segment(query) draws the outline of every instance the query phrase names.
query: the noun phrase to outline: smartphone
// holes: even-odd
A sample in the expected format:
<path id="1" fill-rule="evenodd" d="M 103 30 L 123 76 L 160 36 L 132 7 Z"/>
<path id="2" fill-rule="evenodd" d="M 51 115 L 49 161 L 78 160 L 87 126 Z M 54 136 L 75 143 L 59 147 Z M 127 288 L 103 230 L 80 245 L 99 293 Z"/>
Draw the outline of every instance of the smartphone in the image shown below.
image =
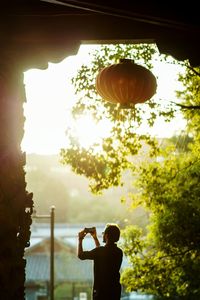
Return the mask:
<path id="1" fill-rule="evenodd" d="M 89 227 L 87 228 L 88 227 L 84 228 L 85 233 L 91 233 L 95 232 L 95 229 L 97 228 L 93 227 Z"/>

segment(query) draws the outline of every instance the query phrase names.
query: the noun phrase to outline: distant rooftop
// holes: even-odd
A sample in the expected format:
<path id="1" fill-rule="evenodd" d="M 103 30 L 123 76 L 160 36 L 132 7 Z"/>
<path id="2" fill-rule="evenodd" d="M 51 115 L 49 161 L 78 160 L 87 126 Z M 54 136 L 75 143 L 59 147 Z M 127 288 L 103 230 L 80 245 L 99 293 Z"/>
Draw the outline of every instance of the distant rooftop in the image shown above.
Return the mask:
<path id="1" fill-rule="evenodd" d="M 95 223 L 74 224 L 62 223 L 55 223 L 54 230 L 54 237 L 59 238 L 75 247 L 76 247 L 77 243 L 77 236 L 79 231 L 86 227 L 91 227 L 95 226 L 97 230 L 98 237 L 100 241 L 101 244 L 102 242 L 102 232 L 105 226 L 105 224 L 99 223 L 93 224 Z M 33 222 L 31 226 L 31 230 L 30 247 L 31 247 L 40 242 L 45 238 L 50 236 L 50 223 L 38 223 L 33 221 Z M 94 246 L 94 242 L 89 235 L 85 237 L 84 244 L 85 249 L 92 249 Z"/>

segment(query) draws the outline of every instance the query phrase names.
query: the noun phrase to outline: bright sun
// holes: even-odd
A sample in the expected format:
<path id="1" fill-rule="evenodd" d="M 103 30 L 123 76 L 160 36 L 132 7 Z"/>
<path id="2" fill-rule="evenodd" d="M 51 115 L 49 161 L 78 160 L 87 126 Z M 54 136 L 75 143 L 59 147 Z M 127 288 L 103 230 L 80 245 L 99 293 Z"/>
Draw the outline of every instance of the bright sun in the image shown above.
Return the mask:
<path id="1" fill-rule="evenodd" d="M 76 100 L 74 89 L 71 83 L 71 79 L 77 72 L 81 65 L 90 62 L 90 57 L 91 45 L 84 45 L 80 47 L 78 55 L 74 56 L 68 57 L 59 64 L 55 64 L 49 63 L 48 69 L 44 70 L 39 70 L 33 69 L 25 72 L 24 81 L 26 88 L 26 95 L 27 101 L 24 105 L 24 114 L 26 119 L 24 129 L 24 137 L 21 144 L 22 151 L 27 153 L 48 154 L 58 154 L 60 149 L 68 146 L 66 131 L 69 125 L 74 135 L 78 139 L 81 146 L 87 148 L 96 143 L 101 144 L 102 138 L 108 136 L 111 128 L 111 124 L 109 120 L 105 119 L 98 123 L 93 119 L 91 115 L 84 115 L 75 120 L 69 115 Z M 155 74 L 159 74 L 157 97 L 162 100 L 175 99 L 174 93 L 175 87 L 175 80 L 178 69 L 173 65 L 159 64 L 155 65 Z M 155 127 L 154 135 L 170 136 L 175 129 L 184 128 L 184 123 L 180 120 L 174 120 L 174 126 L 169 126 L 169 124 L 160 121 Z M 166 73 L 172 75 L 166 79 Z"/>
<path id="2" fill-rule="evenodd" d="M 102 139 L 109 135 L 111 128 L 111 123 L 109 120 L 105 119 L 97 123 L 94 118 L 90 115 L 82 115 L 77 119 L 73 121 L 73 125 L 71 126 L 70 126 L 73 133 L 73 136 L 75 136 L 82 147 L 87 148 L 91 146 L 96 143 L 101 144 Z"/>

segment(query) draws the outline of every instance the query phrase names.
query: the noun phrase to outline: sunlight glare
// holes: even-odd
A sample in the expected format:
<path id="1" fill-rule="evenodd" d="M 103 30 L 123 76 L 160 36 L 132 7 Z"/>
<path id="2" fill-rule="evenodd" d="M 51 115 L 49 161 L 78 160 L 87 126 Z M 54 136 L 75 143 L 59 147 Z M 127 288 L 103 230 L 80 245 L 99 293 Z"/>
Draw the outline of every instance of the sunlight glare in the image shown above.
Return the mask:
<path id="1" fill-rule="evenodd" d="M 98 123 L 90 115 L 85 115 L 75 120 L 69 114 L 77 99 L 70 79 L 75 75 L 82 64 L 88 64 L 91 58 L 89 54 L 93 49 L 98 49 L 101 45 L 82 45 L 79 50 L 78 54 L 73 56 L 68 57 L 58 64 L 49 63 L 48 69 L 44 70 L 32 69 L 24 73 L 24 83 L 26 87 L 26 94 L 27 102 L 24 103 L 24 115 L 26 119 L 24 126 L 24 136 L 21 145 L 22 151 L 29 153 L 55 154 L 59 153 L 60 149 L 68 146 L 66 130 L 69 126 L 76 136 L 81 146 L 87 148 L 96 143 L 101 144 L 101 139 L 109 135 L 111 128 L 111 124 L 109 120 L 105 119 Z M 180 83 L 176 82 L 177 74 L 180 70 L 180 66 L 158 62 L 155 63 L 153 72 L 158 79 L 158 87 L 156 97 L 164 107 L 171 101 L 178 101 L 175 94 L 175 90 L 180 88 Z M 172 123 L 165 123 L 160 117 L 156 122 L 154 128 L 150 128 L 147 124 L 139 129 L 141 133 L 148 132 L 154 135 L 165 137 L 173 135 L 175 131 L 184 128 L 184 124 L 183 119 L 180 114 Z"/>
<path id="2" fill-rule="evenodd" d="M 111 128 L 111 122 L 107 119 L 102 120 L 98 122 L 96 122 L 94 118 L 90 115 L 84 115 L 77 119 L 73 122 L 73 126 L 72 131 L 78 142 L 82 147 L 87 149 L 91 146 L 97 143 L 101 144 L 103 138 L 109 136 Z"/>

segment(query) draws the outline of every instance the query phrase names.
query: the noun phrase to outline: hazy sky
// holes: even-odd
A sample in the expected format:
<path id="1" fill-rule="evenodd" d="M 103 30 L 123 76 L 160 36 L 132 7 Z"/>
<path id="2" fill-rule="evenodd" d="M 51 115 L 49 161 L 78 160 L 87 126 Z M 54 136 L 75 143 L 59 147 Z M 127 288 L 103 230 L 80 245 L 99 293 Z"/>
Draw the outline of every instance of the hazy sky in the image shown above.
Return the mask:
<path id="1" fill-rule="evenodd" d="M 87 46 L 81 46 L 78 55 L 68 57 L 60 63 L 56 64 L 49 63 L 49 68 L 45 70 L 32 69 L 24 73 L 24 81 L 26 88 L 26 93 L 27 101 L 24 105 L 24 114 L 26 118 L 25 127 L 25 134 L 21 146 L 23 151 L 28 153 L 49 154 L 54 154 L 59 153 L 60 148 L 66 146 L 66 139 L 65 132 L 67 124 L 69 111 L 75 100 L 72 84 L 70 84 L 70 79 L 81 65 L 89 60 L 89 54 L 91 47 Z M 176 75 L 178 71 L 177 66 L 163 63 L 159 63 L 155 65 L 153 72 L 158 78 L 157 82 L 158 86 L 156 96 L 164 101 L 175 100 L 175 89 L 181 85 L 176 80 Z M 151 131 L 154 134 L 158 136 L 171 136 L 174 132 L 184 128 L 184 122 L 179 118 L 170 123 L 165 123 L 159 120 Z M 97 135 L 97 128 L 91 125 L 90 119 L 83 118 L 79 120 L 80 136 L 86 143 Z M 101 127 L 100 133 L 101 135 L 103 130 Z"/>

